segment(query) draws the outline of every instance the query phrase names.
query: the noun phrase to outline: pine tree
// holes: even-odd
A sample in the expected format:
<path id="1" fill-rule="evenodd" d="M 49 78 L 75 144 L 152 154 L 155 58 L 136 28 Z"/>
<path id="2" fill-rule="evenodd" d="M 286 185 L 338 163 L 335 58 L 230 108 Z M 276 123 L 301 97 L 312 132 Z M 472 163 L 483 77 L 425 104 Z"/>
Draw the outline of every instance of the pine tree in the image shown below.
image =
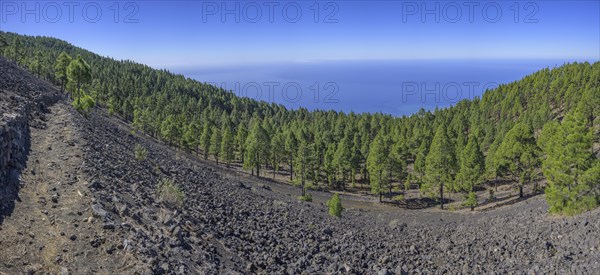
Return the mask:
<path id="1" fill-rule="evenodd" d="M 452 163 L 456 160 L 453 154 L 454 149 L 449 139 L 444 125 L 442 123 L 437 129 L 429 150 L 429 152 L 426 158 L 425 181 L 422 187 L 425 190 L 431 193 L 438 193 L 441 204 L 441 209 L 443 209 L 444 201 L 444 187 L 452 182 Z"/>
<path id="2" fill-rule="evenodd" d="M 337 169 L 337 170 L 341 172 L 342 176 L 342 188 L 345 188 L 346 183 L 347 179 L 347 174 L 351 171 L 352 149 L 349 139 L 345 137 L 337 144 L 337 148 L 335 153 L 333 162 Z"/>
<path id="3" fill-rule="evenodd" d="M 472 192 L 475 186 L 477 186 L 483 175 L 484 169 L 485 168 L 484 159 L 483 155 L 479 147 L 477 139 L 475 136 L 471 136 L 468 142 L 461 155 L 460 162 L 460 166 L 459 171 L 456 178 L 458 187 L 460 191 L 465 192 Z"/>
<path id="4" fill-rule="evenodd" d="M 324 170 L 326 174 L 329 187 L 331 187 L 335 181 L 336 179 L 335 174 L 336 176 L 336 171 L 334 163 L 334 158 L 335 152 L 337 147 L 335 143 L 331 143 L 327 146 L 327 150 L 325 151 L 324 160 Z"/>
<path id="5" fill-rule="evenodd" d="M 329 211 L 329 215 L 331 216 L 340 218 L 342 214 L 343 208 L 339 194 L 335 193 L 333 196 L 330 200 L 328 200 L 326 204 L 327 204 Z"/>
<path id="6" fill-rule="evenodd" d="M 224 159 L 226 163 L 226 166 L 229 167 L 231 163 L 234 159 L 234 139 L 233 134 L 230 128 L 231 127 L 224 127 L 220 151 L 221 149 L 221 155 Z"/>
<path id="7" fill-rule="evenodd" d="M 5 48 L 9 45 L 6 39 L 1 35 L 0 36 L 0 53 L 2 53 L 4 49 Z"/>
<path id="8" fill-rule="evenodd" d="M 29 68 L 30 66 L 30 71 L 34 73 L 37 76 L 41 78 L 42 76 L 42 71 L 44 67 L 44 63 L 43 56 L 41 51 L 37 51 L 35 55 L 35 59 L 30 63 Z"/>
<path id="9" fill-rule="evenodd" d="M 523 189 L 525 184 L 531 182 L 533 173 L 538 164 L 539 149 L 536 144 L 532 129 L 524 123 L 516 123 L 513 127 L 506 135 L 496 152 L 496 157 L 497 165 L 504 167 L 510 172 L 516 182 L 518 182 L 519 192 L 519 197 L 523 198 Z"/>
<path id="10" fill-rule="evenodd" d="M 252 125 L 252 128 L 246 140 L 245 149 L 246 147 L 246 155 L 244 158 L 244 163 L 243 165 L 244 169 L 251 169 L 255 168 L 257 177 L 260 177 L 260 166 L 263 162 L 263 158 L 268 158 L 268 155 L 266 154 L 269 141 L 268 142 L 268 137 L 266 132 L 259 121 L 255 121 Z"/>
<path id="11" fill-rule="evenodd" d="M 241 162 L 244 163 L 245 145 L 248 133 L 247 132 L 246 126 L 243 122 L 242 124 L 238 125 L 238 127 L 235 139 L 236 150 L 239 155 L 240 159 Z"/>
<path id="12" fill-rule="evenodd" d="M 471 199 L 468 203 L 472 211 L 474 208 L 474 204 L 472 203 L 472 199 L 474 196 L 474 188 L 479 184 L 485 170 L 484 157 L 479 147 L 477 137 L 472 135 L 462 153 L 460 160 L 460 168 L 456 177 L 457 185 L 461 191 L 468 194 L 468 198 Z"/>
<path id="13" fill-rule="evenodd" d="M 18 64 L 23 64 L 21 59 L 24 59 L 24 52 L 25 52 L 22 45 L 20 37 L 16 37 L 13 41 L 10 47 L 9 51 L 12 53 L 13 61 L 17 63 Z"/>
<path id="14" fill-rule="evenodd" d="M 389 159 L 390 150 L 386 135 L 382 132 L 378 133 L 373 142 L 369 151 L 370 151 L 367 161 L 367 165 L 370 176 L 371 192 L 374 194 L 379 194 L 379 201 L 382 202 L 383 190 L 386 182 L 386 178 L 384 177 L 384 173 L 386 173 L 387 163 L 386 163 Z"/>
<path id="15" fill-rule="evenodd" d="M 589 151 L 593 144 L 592 131 L 586 127 L 586 120 L 580 112 L 575 112 L 567 115 L 560 125 L 554 123 L 544 127 L 542 134 L 543 139 L 540 143 L 543 148 L 546 158 L 543 163 L 543 172 L 549 182 L 546 191 L 546 199 L 549 205 L 549 211 L 553 213 L 576 214 L 596 207 L 600 196 L 597 192 L 600 184 L 599 160 Z"/>
<path id="16" fill-rule="evenodd" d="M 273 137 L 271 140 L 271 154 L 273 169 L 273 178 L 275 178 L 275 175 L 279 170 L 280 165 L 285 156 L 285 150 L 284 152 L 285 145 L 285 141 L 282 133 L 281 132 L 277 132 Z"/>
<path id="17" fill-rule="evenodd" d="M 170 114 L 161 124 L 160 131 L 162 139 L 165 141 L 170 145 L 172 145 L 174 140 L 177 135 L 177 131 L 174 117 Z"/>
<path id="18" fill-rule="evenodd" d="M 305 189 L 307 173 L 309 166 L 311 162 L 311 157 L 313 149 L 313 145 L 311 141 L 311 136 L 307 129 L 301 128 L 298 132 L 298 138 L 297 136 L 298 144 L 298 150 L 296 156 L 296 162 L 300 169 L 301 182 L 302 190 L 302 196 L 304 196 L 306 191 Z"/>
<path id="19" fill-rule="evenodd" d="M 67 73 L 68 81 L 74 84 L 74 90 L 70 92 L 72 92 L 76 100 L 84 96 L 81 91 L 82 85 L 86 84 L 91 82 L 91 69 L 85 60 L 83 60 L 81 56 L 77 56 L 77 58 L 71 61 L 67 68 Z"/>
<path id="20" fill-rule="evenodd" d="M 193 148 L 193 149 L 197 149 L 199 145 L 200 137 L 202 133 L 200 127 L 201 126 L 197 124 L 199 123 L 195 121 L 191 123 L 190 123 L 186 128 L 182 138 L 184 145 L 184 146 L 188 151 Z"/>
<path id="21" fill-rule="evenodd" d="M 219 165 L 219 158 L 221 150 L 221 146 L 222 138 L 221 131 L 218 127 L 213 127 L 210 141 L 210 145 L 209 150 L 211 155 L 212 154 L 216 161 L 216 164 Z"/>
<path id="22" fill-rule="evenodd" d="M 399 138 L 393 145 L 390 152 L 390 161 L 389 159 L 390 167 L 390 175 L 395 176 L 398 181 L 401 182 L 404 180 L 407 174 L 406 171 L 406 166 L 408 155 L 408 149 L 404 140 Z M 392 190 L 391 179 L 388 184 L 389 184 L 389 192 L 391 196 Z"/>
<path id="23" fill-rule="evenodd" d="M 577 110 L 584 116 L 587 121 L 587 126 L 592 132 L 593 138 L 593 142 L 600 142 L 600 135 L 597 130 L 597 123 L 594 122 L 600 117 L 600 87 L 595 88 L 589 88 L 584 92 L 578 105 Z M 593 147 L 589 150 L 594 154 Z"/>
<path id="24" fill-rule="evenodd" d="M 360 135 L 357 133 L 354 134 L 353 142 L 353 146 L 351 152 L 352 155 L 351 160 L 351 181 L 353 188 L 355 185 L 356 176 L 361 166 L 362 161 L 363 163 L 363 157 L 360 148 L 361 148 L 361 144 Z"/>
<path id="25" fill-rule="evenodd" d="M 210 151 L 211 146 L 212 128 L 211 124 L 209 121 L 205 121 L 204 124 L 202 134 L 200 139 L 200 143 L 202 147 L 204 155 L 204 160 L 208 160 L 208 156 Z"/>
<path id="26" fill-rule="evenodd" d="M 417 174 L 419 179 L 419 185 L 422 185 L 424 182 L 423 178 L 425 174 L 425 162 L 427 155 L 429 151 L 429 146 L 424 140 L 419 147 L 418 147 L 414 163 L 414 170 Z"/>
<path id="27" fill-rule="evenodd" d="M 285 148 L 288 155 L 288 162 L 290 169 L 290 181 L 292 181 L 293 180 L 294 168 L 293 164 L 294 160 L 294 156 L 298 149 L 298 141 L 295 134 L 292 129 L 288 129 L 285 133 L 286 138 L 285 143 Z"/>

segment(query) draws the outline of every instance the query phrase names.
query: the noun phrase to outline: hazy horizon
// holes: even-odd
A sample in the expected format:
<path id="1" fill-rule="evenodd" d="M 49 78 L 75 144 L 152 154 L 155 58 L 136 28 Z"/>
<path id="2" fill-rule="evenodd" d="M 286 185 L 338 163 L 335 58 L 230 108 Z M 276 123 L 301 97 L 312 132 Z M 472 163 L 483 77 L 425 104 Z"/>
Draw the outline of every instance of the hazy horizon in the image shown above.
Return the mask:
<path id="1" fill-rule="evenodd" d="M 312 110 L 318 109 L 360 113 L 373 113 L 380 112 L 397 116 L 415 114 L 419 109 L 432 110 L 451 106 L 463 99 L 471 99 L 481 96 L 486 88 L 492 89 L 500 85 L 519 80 L 528 75 L 545 68 L 551 68 L 567 63 L 589 61 L 582 60 L 527 59 L 509 60 L 485 60 L 384 60 L 352 61 L 294 62 L 237 66 L 206 66 L 166 67 L 170 71 L 199 81 L 213 84 L 238 95 L 268 102 L 280 103 L 291 109 L 302 107 Z M 315 98 L 316 84 L 318 82 L 319 94 Z"/>

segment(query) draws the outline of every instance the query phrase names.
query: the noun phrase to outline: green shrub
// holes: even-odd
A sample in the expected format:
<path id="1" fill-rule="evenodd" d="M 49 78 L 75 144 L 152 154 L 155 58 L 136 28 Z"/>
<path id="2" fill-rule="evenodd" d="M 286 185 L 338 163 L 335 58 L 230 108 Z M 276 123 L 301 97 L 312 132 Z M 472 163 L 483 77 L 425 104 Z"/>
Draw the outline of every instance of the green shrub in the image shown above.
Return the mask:
<path id="1" fill-rule="evenodd" d="M 340 194 L 334 194 L 332 198 L 326 202 L 329 209 L 329 214 L 330 216 L 341 217 L 341 214 L 343 209 L 339 195 Z"/>
<path id="2" fill-rule="evenodd" d="M 470 209 L 473 210 L 477 205 L 478 204 L 477 199 L 475 192 L 470 191 L 466 198 L 465 202 L 463 202 L 463 206 L 472 208 Z"/>
<path id="3" fill-rule="evenodd" d="M 393 201 L 403 201 L 405 199 L 404 195 L 400 194 L 401 195 L 397 195 L 392 198 Z"/>
<path id="4" fill-rule="evenodd" d="M 93 108 L 96 104 L 95 100 L 90 96 L 84 93 L 83 96 L 77 98 L 72 102 L 72 106 L 80 113 L 87 117 L 91 112 Z"/>
<path id="5" fill-rule="evenodd" d="M 550 213 L 557 214 L 562 214 L 570 216 L 579 214 L 593 209 L 598 206 L 598 200 L 593 194 L 580 196 L 579 194 L 586 194 L 584 193 L 590 189 L 586 186 L 580 185 L 571 188 L 571 190 L 567 187 L 557 186 L 559 185 L 550 184 L 545 191 Z"/>
<path id="6" fill-rule="evenodd" d="M 308 202 L 312 202 L 313 198 L 312 200 L 312 196 L 311 194 L 307 192 L 304 196 L 300 196 L 299 199 L 302 201 Z"/>
<path id="7" fill-rule="evenodd" d="M 166 179 L 161 179 L 157 186 L 157 193 L 160 200 L 165 204 L 174 207 L 181 207 L 183 204 L 185 196 L 184 192 L 177 186 L 176 186 L 172 180 Z"/>
<path id="8" fill-rule="evenodd" d="M 135 149 L 135 157 L 137 161 L 141 161 L 145 160 L 148 154 L 148 151 L 141 145 L 140 144 L 136 144 Z"/>

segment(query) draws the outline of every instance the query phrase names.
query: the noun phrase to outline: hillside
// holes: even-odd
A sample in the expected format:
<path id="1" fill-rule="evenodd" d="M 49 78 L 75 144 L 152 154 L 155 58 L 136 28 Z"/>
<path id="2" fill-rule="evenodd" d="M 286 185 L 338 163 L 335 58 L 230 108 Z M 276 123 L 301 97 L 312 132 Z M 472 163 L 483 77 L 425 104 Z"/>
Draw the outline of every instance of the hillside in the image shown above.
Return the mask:
<path id="1" fill-rule="evenodd" d="M 19 197 L 12 209 L 3 209 L 0 224 L 0 273 L 104 273 L 233 274 L 256 273 L 267 274 L 300 273 L 378 274 L 520 272 L 547 273 L 593 273 L 600 258 L 600 214 L 597 209 L 572 218 L 547 216 L 547 205 L 540 196 L 485 212 L 445 212 L 432 209 L 416 210 L 371 210 L 346 209 L 341 219 L 329 216 L 324 204 L 300 202 L 293 193 L 275 183 L 243 177 L 238 180 L 223 176 L 224 172 L 152 139 L 132 132 L 132 128 L 102 109 L 95 109 L 88 119 L 73 110 L 63 98 L 56 103 L 48 102 L 48 112 L 29 118 L 28 157 L 18 177 Z M 16 89 L 25 95 L 33 95 L 41 89 L 31 85 L 33 76 L 0 57 L 2 98 L 12 98 Z M 161 202 L 156 185 L 163 178 L 171 179 L 186 193 L 182 208 Z M 144 160 L 135 160 L 135 144 L 147 148 L 148 154 Z M 21 103 L 3 101 L 3 110 L 15 109 Z M 44 94 L 58 92 L 44 81 Z M 342 196 L 342 202 L 353 201 L 352 197 Z M 328 195 L 315 191 L 315 197 Z"/>
<path id="2" fill-rule="evenodd" d="M 427 176 L 426 159 L 439 126 L 444 126 L 448 159 L 447 178 L 442 185 L 446 191 L 459 197 L 480 188 L 489 189 L 499 181 L 512 185 L 518 193 L 539 191 L 544 178 L 542 171 L 543 154 L 537 152 L 531 167 L 514 167 L 508 161 L 509 157 L 498 152 L 506 135 L 512 128 L 521 128 L 533 136 L 532 147 L 539 138 L 543 126 L 552 121 L 559 121 L 567 114 L 578 111 L 583 117 L 597 145 L 600 135 L 598 116 L 600 101 L 600 63 L 575 63 L 541 70 L 518 81 L 502 85 L 473 100 L 464 100 L 452 107 L 431 112 L 423 110 L 409 117 L 394 117 L 382 114 L 361 114 L 326 111 L 289 110 L 280 105 L 239 97 L 228 91 L 174 74 L 129 61 L 119 61 L 98 55 L 53 38 L 23 36 L 11 33 L 0 33 L 7 37 L 10 46 L 4 49 L 4 55 L 26 67 L 39 76 L 50 80 L 58 85 L 63 84 L 56 76 L 54 65 L 60 53 L 64 52 L 74 58 L 79 55 L 90 65 L 92 82 L 84 85 L 83 90 L 111 114 L 117 115 L 133 125 L 137 130 L 185 151 L 197 153 L 207 159 L 256 175 L 274 177 L 279 181 L 303 185 L 311 188 L 329 190 L 341 190 L 385 196 L 384 200 L 391 201 L 406 184 L 415 192 L 425 193 L 434 197 L 439 196 L 436 180 Z M 462 158 L 471 139 L 485 157 L 484 163 L 480 163 L 474 178 L 465 175 Z M 590 163 L 597 163 L 597 156 Z M 381 173 L 384 177 L 372 176 Z M 374 150 L 381 154 L 370 154 Z"/>

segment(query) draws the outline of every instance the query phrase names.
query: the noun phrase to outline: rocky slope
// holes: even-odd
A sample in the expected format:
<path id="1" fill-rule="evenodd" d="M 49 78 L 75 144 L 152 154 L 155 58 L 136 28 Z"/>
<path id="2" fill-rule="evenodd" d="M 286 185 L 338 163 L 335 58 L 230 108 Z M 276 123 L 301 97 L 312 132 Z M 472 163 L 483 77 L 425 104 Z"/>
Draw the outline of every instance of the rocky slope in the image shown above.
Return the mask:
<path id="1" fill-rule="evenodd" d="M 225 176 L 221 171 L 167 147 L 149 138 L 132 133 L 132 128 L 97 108 L 88 120 L 74 112 L 66 105 L 61 103 L 52 107 L 47 126 L 68 122 L 49 132 L 32 133 L 32 153 L 41 161 L 52 161 L 67 172 L 31 180 L 29 168 L 22 172 L 24 198 L 16 204 L 15 214 L 0 224 L 0 263 L 0 272 L 17 273 L 25 271 L 70 272 L 185 274 L 324 274 L 515 273 L 595 273 L 600 263 L 600 209 L 572 218 L 548 216 L 543 196 L 539 196 L 484 212 L 443 212 L 436 209 L 412 210 L 393 210 L 382 208 L 377 210 L 345 209 L 342 219 L 329 217 L 324 204 L 299 202 L 293 189 L 280 188 L 275 184 L 241 177 L 239 181 Z M 43 225 L 51 217 L 63 217 L 66 222 L 49 232 L 56 235 L 43 235 L 46 240 L 55 240 L 67 248 L 48 255 L 61 255 L 61 261 L 49 262 L 37 257 L 33 249 L 25 247 L 38 240 L 37 233 L 30 237 L 21 229 L 22 234 L 4 229 L 10 227 L 34 228 Z M 162 178 L 172 180 L 185 191 L 184 206 L 178 209 L 162 204 L 158 198 L 156 184 Z M 144 161 L 137 161 L 134 156 L 135 144 L 143 145 L 150 153 Z M 36 174 L 51 175 L 56 168 L 45 163 L 37 168 Z M 15 247 L 26 251 L 22 257 L 5 259 Z M 22 217 L 28 212 L 48 211 L 49 216 Z M 45 205 L 37 202 L 39 194 L 44 193 Z M 66 160 L 48 158 L 63 155 Z M 354 199 L 343 195 L 342 202 Z M 80 199 L 72 198 L 81 191 Z M 43 138 L 42 134 L 49 134 L 51 138 Z M 319 192 L 318 197 L 330 196 Z M 54 204 L 60 211 L 52 211 Z"/>
<path id="2" fill-rule="evenodd" d="M 109 215 L 119 223 L 125 222 L 132 248 L 146 261 L 154 272 L 251 273 L 353 273 L 364 274 L 437 273 L 526 272 L 592 273 L 600 263 L 600 212 L 596 210 L 573 218 L 548 217 L 543 197 L 539 196 L 508 206 L 489 211 L 476 213 L 446 213 L 434 209 L 409 211 L 377 212 L 346 210 L 342 219 L 329 217 L 324 205 L 298 202 L 297 196 L 270 191 L 255 184 L 231 181 L 222 177 L 216 172 L 151 140 L 130 134 L 132 130 L 98 112 L 88 121 L 80 118 L 78 124 L 83 126 L 84 137 L 87 141 L 86 169 L 98 186 L 94 193 L 107 209 L 115 210 Z M 169 209 L 157 202 L 155 185 L 160 178 L 171 178 L 186 192 L 185 207 L 177 211 Z M 149 158 L 141 163 L 135 161 L 133 149 L 134 144 L 141 144 L 150 150 Z"/>

